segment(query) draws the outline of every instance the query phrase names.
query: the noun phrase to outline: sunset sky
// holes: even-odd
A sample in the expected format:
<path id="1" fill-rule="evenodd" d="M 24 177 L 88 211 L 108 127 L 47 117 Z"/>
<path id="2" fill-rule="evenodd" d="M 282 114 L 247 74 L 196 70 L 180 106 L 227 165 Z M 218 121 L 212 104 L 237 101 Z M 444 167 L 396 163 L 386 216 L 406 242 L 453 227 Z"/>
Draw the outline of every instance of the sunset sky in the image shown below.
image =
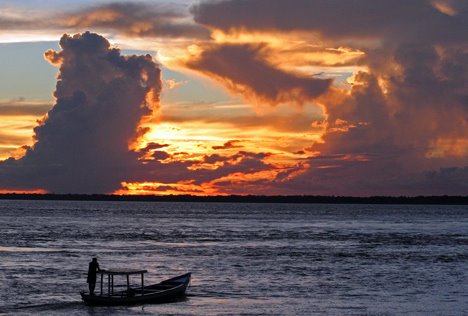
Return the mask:
<path id="1" fill-rule="evenodd" d="M 128 1 L 2 0 L 0 7 L 0 192 L 22 192 L 213 195 L 240 194 L 280 195 L 468 195 L 468 0 L 320 0 Z"/>

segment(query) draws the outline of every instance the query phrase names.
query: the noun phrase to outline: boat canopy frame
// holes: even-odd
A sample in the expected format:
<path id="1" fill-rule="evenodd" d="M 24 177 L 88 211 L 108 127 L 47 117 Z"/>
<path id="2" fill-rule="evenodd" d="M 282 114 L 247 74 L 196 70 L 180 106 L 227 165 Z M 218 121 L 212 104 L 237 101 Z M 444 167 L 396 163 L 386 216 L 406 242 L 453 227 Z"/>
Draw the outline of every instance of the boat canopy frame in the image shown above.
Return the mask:
<path id="1" fill-rule="evenodd" d="M 131 292 L 130 283 L 130 275 L 141 275 L 141 293 L 144 294 L 144 274 L 147 273 L 147 270 L 135 270 L 113 269 L 108 270 L 101 270 L 97 272 L 100 276 L 100 294 L 102 297 L 104 293 L 103 289 L 104 281 L 104 275 L 107 275 L 107 279 L 108 289 L 107 296 L 114 296 L 114 276 L 119 275 L 126 276 L 126 280 L 127 290 L 126 292 L 128 296 Z M 119 293 L 122 294 L 122 292 Z"/>

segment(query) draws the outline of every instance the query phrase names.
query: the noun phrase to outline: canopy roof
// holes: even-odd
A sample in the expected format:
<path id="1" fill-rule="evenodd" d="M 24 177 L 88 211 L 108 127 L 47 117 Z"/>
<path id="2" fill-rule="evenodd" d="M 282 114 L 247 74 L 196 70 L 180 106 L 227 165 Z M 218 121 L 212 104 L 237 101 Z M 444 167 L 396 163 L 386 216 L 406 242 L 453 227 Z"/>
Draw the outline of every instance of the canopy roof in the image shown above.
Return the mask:
<path id="1" fill-rule="evenodd" d="M 147 270 L 140 270 L 122 269 L 110 269 L 108 270 L 102 270 L 98 271 L 98 273 L 112 275 L 123 275 L 142 274 L 147 273 Z"/>

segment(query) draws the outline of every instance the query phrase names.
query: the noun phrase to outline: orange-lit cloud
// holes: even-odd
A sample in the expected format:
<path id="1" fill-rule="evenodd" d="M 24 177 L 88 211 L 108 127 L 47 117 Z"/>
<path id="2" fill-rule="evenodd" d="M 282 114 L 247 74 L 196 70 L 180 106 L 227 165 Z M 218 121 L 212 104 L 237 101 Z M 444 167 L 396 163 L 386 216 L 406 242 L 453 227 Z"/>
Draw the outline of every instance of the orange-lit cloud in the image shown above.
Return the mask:
<path id="1" fill-rule="evenodd" d="M 0 30 L 16 24 L 19 31 L 32 28 L 80 30 L 84 28 L 97 29 L 131 46 L 158 51 L 159 60 L 191 74 L 196 73 L 212 81 L 204 84 L 224 87 L 234 98 L 231 103 L 210 102 L 201 90 L 197 101 L 160 103 L 159 89 L 149 91 L 143 86 L 126 81 L 131 88 L 127 103 L 144 105 L 124 134 L 100 134 L 100 129 L 72 138 L 66 133 L 77 121 L 68 116 L 59 130 L 83 148 L 90 143 L 109 161 L 126 165 L 118 172 L 98 190 L 123 194 L 351 194 L 468 194 L 468 107 L 468 42 L 465 31 L 468 27 L 468 6 L 466 1 L 446 0 L 383 1 L 309 0 L 259 0 L 243 1 L 225 0 L 221 1 L 204 1 L 193 6 L 190 11 L 178 6 L 125 3 L 100 5 L 51 14 L 55 18 L 48 27 L 35 16 L 28 19 L 16 14 L 0 15 Z M 95 87 L 77 79 L 62 88 L 68 63 L 61 53 L 49 52 L 47 59 L 63 68 L 55 94 L 63 97 L 36 130 L 37 145 L 26 150 L 25 160 L 35 156 L 29 152 L 34 148 L 38 153 L 49 137 L 42 136 L 56 116 L 67 115 L 59 109 L 64 105 L 94 104 Z M 193 84 L 189 79 L 168 79 L 162 87 L 166 91 L 176 92 Z M 103 66 L 86 60 L 83 65 L 101 69 L 100 78 L 111 78 L 117 64 Z M 4 132 L 0 137 L 7 146 L 26 141 L 26 135 Z M 125 114 L 107 111 L 104 105 L 97 126 Z M 146 81 L 151 77 L 146 64 L 132 79 Z M 0 184 L 3 171 L 19 165 L 11 159 L 0 165 Z M 120 101 L 107 94 L 98 98 L 104 104 Z M 12 155 L 11 147 L 4 147 L 2 155 Z M 87 115 L 84 107 L 74 115 Z M 114 160 L 113 155 L 127 157 L 122 160 Z M 80 90 L 85 91 L 85 100 L 78 95 Z M 60 163 L 48 157 L 41 161 Z"/>
<path id="2" fill-rule="evenodd" d="M 467 134 L 466 81 L 468 70 L 465 66 L 467 41 L 459 27 L 468 27 L 467 21 L 468 7 L 462 1 L 412 1 L 373 2 L 363 1 L 313 1 L 296 0 L 292 2 L 255 0 L 248 2 L 227 1 L 201 3 L 192 9 L 196 21 L 212 28 L 220 39 L 247 39 L 243 34 L 278 34 L 278 40 L 272 42 L 273 47 L 288 34 L 309 33 L 303 38 L 316 47 L 316 55 L 299 44 L 297 51 L 285 45 L 281 55 L 274 48 L 262 60 L 275 61 L 283 67 L 293 55 L 298 64 L 285 67 L 300 69 L 310 63 L 339 66 L 327 60 L 328 56 L 322 52 L 338 47 L 346 47 L 345 52 L 356 52 L 355 56 L 349 59 L 343 58 L 343 62 L 355 65 L 354 75 L 348 79 L 352 89 L 332 89 L 315 100 L 323 108 L 325 119 L 313 123 L 324 128 L 321 140 L 309 147 L 311 152 L 320 152 L 322 157 L 362 157 L 357 159 L 342 161 L 331 158 L 318 165 L 311 160 L 309 171 L 289 182 L 291 188 L 301 179 L 303 187 L 309 186 L 314 192 L 319 192 L 313 181 L 320 183 L 328 190 L 326 183 L 334 178 L 342 193 L 355 194 L 378 190 L 384 193 L 385 182 L 391 180 L 394 192 L 403 192 L 428 180 L 424 171 L 443 166 L 458 166 L 460 173 L 441 172 L 436 175 L 456 175 L 457 192 L 466 192 L 467 187 L 461 179 L 468 161 L 463 147 Z M 399 186 L 395 183 L 408 180 L 402 175 L 410 173 L 421 181 Z M 335 176 L 346 178 L 346 182 L 339 181 Z M 369 174 L 381 180 L 370 180 Z M 307 154 L 304 150 L 297 153 Z"/>
<path id="3" fill-rule="evenodd" d="M 209 35 L 208 31 L 203 27 L 193 22 L 188 14 L 180 7 L 173 5 L 134 3 L 111 3 L 99 6 L 88 8 L 81 11 L 59 16 L 60 23 L 67 28 L 74 29 L 87 29 L 91 28 L 99 30 L 114 30 L 130 36 L 147 37 L 163 37 L 180 38 L 184 37 L 191 38 L 200 38 L 207 39 Z"/>
<path id="4" fill-rule="evenodd" d="M 271 104 L 286 103 L 292 103 L 303 104 L 316 98 L 327 91 L 331 83 L 330 79 L 320 79 L 312 77 L 308 77 L 284 71 L 277 68 L 265 61 L 264 55 L 263 46 L 243 45 L 230 45 L 219 45 L 206 49 L 192 60 L 188 61 L 187 66 L 212 76 L 223 82 L 229 89 L 259 103 L 267 103 Z"/>

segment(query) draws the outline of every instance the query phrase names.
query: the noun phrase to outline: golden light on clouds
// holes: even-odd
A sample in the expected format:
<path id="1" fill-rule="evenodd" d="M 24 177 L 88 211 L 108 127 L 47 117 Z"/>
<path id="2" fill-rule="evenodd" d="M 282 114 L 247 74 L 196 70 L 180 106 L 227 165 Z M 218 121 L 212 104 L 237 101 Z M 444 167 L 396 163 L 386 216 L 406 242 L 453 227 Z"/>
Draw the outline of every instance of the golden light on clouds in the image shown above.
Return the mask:
<path id="1" fill-rule="evenodd" d="M 366 69 L 362 66 L 357 66 L 358 62 L 365 54 L 363 51 L 355 48 L 340 46 L 334 48 L 331 43 L 326 43 L 317 36 L 310 33 L 300 32 L 276 33 L 262 32 L 232 31 L 227 33 L 220 30 L 212 30 L 212 36 L 215 43 L 222 44 L 254 44 L 263 45 L 264 54 L 261 56 L 270 63 L 286 71 L 298 71 L 304 74 L 313 74 L 314 72 L 337 71 L 354 73 Z M 193 59 L 204 51 L 201 46 L 192 45 L 187 49 Z"/>
<path id="2" fill-rule="evenodd" d="M 439 138 L 433 142 L 429 150 L 426 154 L 426 158 L 434 158 L 457 157 L 468 157 L 468 138 Z"/>
<path id="3" fill-rule="evenodd" d="M 165 122 L 157 124 L 151 126 L 151 130 L 145 135 L 140 147 L 144 147 L 151 142 L 167 144 L 171 145 L 166 150 L 171 153 L 182 152 L 189 152 L 195 155 L 200 155 L 207 154 L 213 151 L 212 147 L 221 145 L 232 140 L 237 140 L 236 145 L 252 152 L 271 152 L 275 154 L 288 155 L 294 155 L 290 152 L 301 149 L 304 143 L 309 144 L 318 141 L 321 136 L 321 132 L 312 129 L 308 132 L 297 132 L 276 130 L 267 126 L 250 129 L 244 128 L 227 123 L 216 122 L 190 121 L 192 122 L 172 123 Z"/>
<path id="4" fill-rule="evenodd" d="M 272 33 L 262 32 L 256 32 L 234 31 L 227 33 L 220 30 L 212 30 L 211 36 L 215 42 L 219 43 L 242 44 L 250 44 L 255 43 L 259 44 L 264 43 L 268 43 L 269 46 L 276 47 L 281 47 L 286 43 L 290 43 L 294 35 L 290 34 L 289 36 L 285 34 Z"/>
<path id="5" fill-rule="evenodd" d="M 65 26 L 70 27 L 87 27 L 91 26 L 97 22 L 102 23 L 110 22 L 115 21 L 122 17 L 122 14 L 120 12 L 106 8 L 100 8 L 93 11 L 88 12 L 84 17 L 83 15 L 77 16 L 70 16 L 65 18 L 63 22 Z"/>
<path id="6" fill-rule="evenodd" d="M 441 0 L 437 0 L 432 2 L 432 5 L 440 12 L 450 16 L 454 16 L 458 14 L 457 10 L 447 1 Z"/>
<path id="7" fill-rule="evenodd" d="M 112 192 L 116 194 L 143 195 L 159 194 L 157 195 L 171 195 L 186 194 L 202 196 L 211 195 L 227 195 L 232 193 L 239 194 L 247 194 L 251 190 L 256 190 L 259 195 L 263 194 L 268 195 L 268 191 L 258 191 L 259 187 L 261 187 L 258 183 L 264 182 L 265 183 L 273 181 L 280 173 L 285 171 L 287 168 L 274 168 L 272 169 L 249 173 L 236 172 L 216 179 L 211 181 L 199 184 L 195 183 L 195 180 L 180 181 L 176 183 L 148 182 L 122 182 L 122 189 Z M 307 168 L 295 168 L 297 169 L 279 181 L 285 181 L 300 174 L 303 174 Z M 227 187 L 236 188 L 234 192 L 225 191 Z"/>
<path id="8" fill-rule="evenodd" d="M 226 195 L 213 188 L 209 185 L 197 185 L 192 182 L 194 181 L 183 181 L 175 183 L 147 182 L 122 182 L 122 189 L 113 192 L 113 194 L 124 195 L 152 195 L 156 194 L 161 195 L 173 195 L 188 194 L 197 196 L 214 195 Z"/>
<path id="9" fill-rule="evenodd" d="M 26 115 L 24 116 L 0 116 L 0 161 L 11 157 L 20 158 L 24 153 L 21 147 L 25 145 L 33 145 L 32 129 L 37 123 L 38 117 Z"/>
<path id="10" fill-rule="evenodd" d="M 443 168 L 455 167 L 458 179 L 464 179 L 468 149 L 466 110 L 466 13 L 464 1 L 442 0 L 414 1 L 372 1 L 361 5 L 348 2 L 306 1 L 269 3 L 262 0 L 245 2 L 227 1 L 170 2 L 146 1 L 103 2 L 94 4 L 75 3 L 65 10 L 46 4 L 40 8 L 33 5 L 18 5 L 10 1 L 0 13 L 0 43 L 49 41 L 35 46 L 57 49 L 57 38 L 66 32 L 76 39 L 95 39 L 67 47 L 61 42 L 61 49 L 70 51 L 69 60 L 61 53 L 50 50 L 45 58 L 60 68 L 56 107 L 36 130 L 37 149 L 24 147 L 33 145 L 34 128 L 43 114 L 31 109 L 12 114 L 10 104 L 0 102 L 0 159 L 15 157 L 2 165 L 13 180 L 31 160 L 46 170 L 52 156 L 80 179 L 82 173 L 73 160 L 75 150 L 92 159 L 80 161 L 84 171 L 99 166 L 93 176 L 105 185 L 96 187 L 96 191 L 123 194 L 188 194 L 192 195 L 313 193 L 341 194 L 399 193 L 412 184 L 398 183 L 388 187 L 394 179 L 413 179 L 408 170 L 419 175 L 413 186 L 427 183 L 431 193 L 447 192 L 423 178 L 428 171 L 443 174 Z M 73 190 L 80 181 L 65 181 L 52 173 L 50 179 L 36 181 L 53 191 L 62 190 L 58 180 Z M 94 51 L 97 42 L 122 50 Z M 29 91 L 25 75 L 14 85 Z M 107 166 L 124 166 L 114 169 L 116 177 L 107 177 Z M 12 76 L 26 67 L 10 67 Z M 49 91 L 58 75 L 56 70 L 51 76 Z M 466 184 L 460 182 L 457 193 L 466 191 Z M 64 83 L 70 78 L 65 94 L 60 97 Z M 136 89 L 118 89 L 120 82 Z M 2 99 L 17 99 L 23 94 L 8 96 Z M 7 61 L 16 53 L 4 52 Z M 101 78 L 98 84 L 80 85 Z M 62 134 L 72 139 L 59 142 Z M 144 65 L 141 72 L 135 63 Z M 131 79 L 134 72 L 142 75 Z"/>

